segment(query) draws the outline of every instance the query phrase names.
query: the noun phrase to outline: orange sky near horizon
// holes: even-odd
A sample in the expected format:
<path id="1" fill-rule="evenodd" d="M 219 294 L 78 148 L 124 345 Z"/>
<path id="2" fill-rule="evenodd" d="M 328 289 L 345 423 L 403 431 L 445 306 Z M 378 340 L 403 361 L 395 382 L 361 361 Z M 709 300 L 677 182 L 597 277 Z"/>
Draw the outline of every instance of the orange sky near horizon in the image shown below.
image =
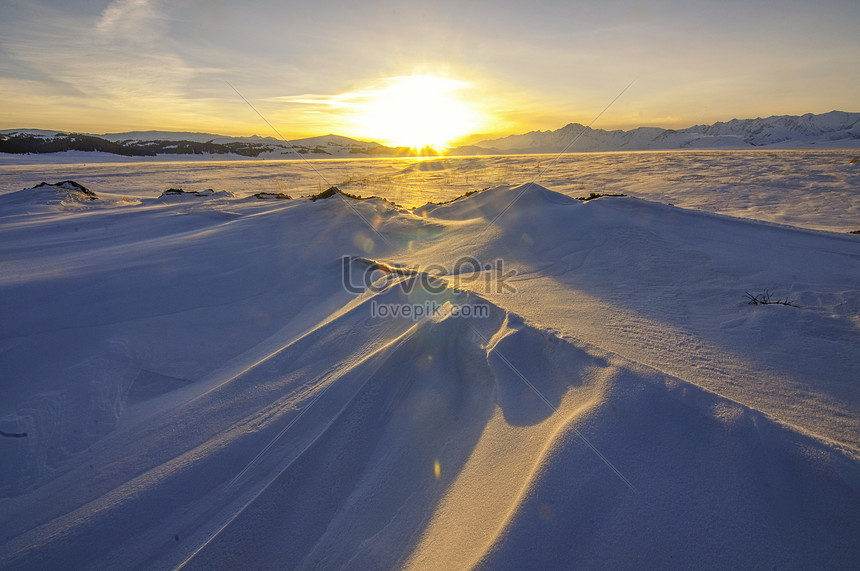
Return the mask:
<path id="1" fill-rule="evenodd" d="M 274 134 L 231 88 L 231 84 L 288 139 L 332 133 L 399 146 L 448 145 L 539 129 L 557 129 L 572 121 L 587 124 L 633 79 L 636 83 L 592 126 L 607 129 L 653 126 L 677 128 L 729 119 L 837 110 L 854 111 L 860 98 L 860 75 L 851 72 L 860 60 L 860 2 L 836 0 L 815 3 L 763 1 L 713 3 L 704 1 L 639 3 L 626 0 L 601 3 L 549 0 L 529 5 L 514 1 L 439 2 L 410 5 L 392 1 L 287 3 L 270 0 L 241 3 L 195 0 L 175 4 L 164 0 L 4 0 L 0 12 L 0 128 L 39 128 L 98 133 L 144 130 L 195 131 L 237 136 Z"/>

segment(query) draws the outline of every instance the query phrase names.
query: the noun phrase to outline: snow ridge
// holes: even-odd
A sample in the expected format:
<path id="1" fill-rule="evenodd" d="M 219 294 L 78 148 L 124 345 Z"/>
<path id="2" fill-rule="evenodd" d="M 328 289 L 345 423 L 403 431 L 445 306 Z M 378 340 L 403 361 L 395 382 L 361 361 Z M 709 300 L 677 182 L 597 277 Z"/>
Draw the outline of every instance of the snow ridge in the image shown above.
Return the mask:
<path id="1" fill-rule="evenodd" d="M 622 197 L 580 201 L 534 184 L 490 189 L 446 204 L 407 211 L 378 200 L 251 200 L 213 196 L 105 208 L 103 194 L 86 209 L 22 205 L 0 219 L 0 343 L 0 431 L 5 462 L 0 463 L 0 568 L 403 568 L 407 569 L 631 567 L 817 567 L 853 568 L 860 557 L 860 469 L 855 390 L 860 351 L 857 329 L 860 244 L 856 238 L 733 219 Z M 761 286 L 787 291 L 802 307 L 746 305 L 741 292 Z M 433 302 L 442 309 L 420 319 L 375 313 L 374 307 L 420 306 Z M 15 193 L 18 199 L 70 190 L 51 186 Z M 494 277 L 507 279 L 516 292 L 488 287 Z M 513 274 L 481 263 L 503 259 Z M 470 270 L 451 261 L 472 256 Z"/>

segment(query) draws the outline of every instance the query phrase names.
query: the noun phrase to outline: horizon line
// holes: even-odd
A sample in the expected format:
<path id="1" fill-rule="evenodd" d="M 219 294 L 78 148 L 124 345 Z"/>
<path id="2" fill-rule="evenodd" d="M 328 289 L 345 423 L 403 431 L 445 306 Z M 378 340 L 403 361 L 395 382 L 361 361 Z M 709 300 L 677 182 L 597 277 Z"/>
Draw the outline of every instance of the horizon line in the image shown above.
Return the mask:
<path id="1" fill-rule="evenodd" d="M 860 111 L 853 112 L 834 109 L 830 111 L 819 113 L 807 112 L 799 115 L 781 114 L 744 118 L 736 117 L 726 120 L 720 120 L 709 123 L 695 123 L 685 127 L 664 127 L 656 125 L 644 124 L 628 128 L 612 128 L 590 127 L 578 122 L 569 122 L 560 127 L 553 129 L 534 129 L 523 132 L 477 133 L 465 135 L 459 139 L 463 141 L 483 137 L 487 140 L 502 139 L 508 137 L 539 133 L 555 132 L 570 126 L 577 126 L 592 130 L 609 132 L 616 131 L 626 132 L 650 128 L 668 131 L 677 131 L 700 126 L 709 126 L 728 123 L 734 121 L 749 121 L 788 117 L 801 118 L 807 116 L 820 116 L 835 113 L 843 113 L 847 115 L 860 115 Z M 211 135 L 216 137 L 241 139 L 250 138 L 270 139 L 283 141 L 271 135 L 260 135 L 256 133 L 249 135 L 235 135 L 223 134 L 205 131 L 159 129 L 155 128 L 142 128 L 100 133 L 85 131 L 57 129 L 48 129 L 32 127 L 14 127 L 12 128 L 0 128 L 0 133 L 24 132 L 31 131 L 53 132 L 57 134 L 100 136 L 120 135 L 134 133 L 159 133 L 205 135 Z M 351 136 L 334 133 L 328 133 L 319 135 L 306 135 L 287 137 L 287 142 L 328 137 L 340 137 L 363 143 L 371 143 L 390 148 L 418 148 L 404 145 L 388 145 L 374 140 L 360 139 Z M 456 146 L 445 146 L 442 148 L 453 149 L 461 147 L 476 146 L 476 143 L 461 143 Z M 427 145 L 423 148 L 430 147 L 436 148 L 432 145 Z"/>

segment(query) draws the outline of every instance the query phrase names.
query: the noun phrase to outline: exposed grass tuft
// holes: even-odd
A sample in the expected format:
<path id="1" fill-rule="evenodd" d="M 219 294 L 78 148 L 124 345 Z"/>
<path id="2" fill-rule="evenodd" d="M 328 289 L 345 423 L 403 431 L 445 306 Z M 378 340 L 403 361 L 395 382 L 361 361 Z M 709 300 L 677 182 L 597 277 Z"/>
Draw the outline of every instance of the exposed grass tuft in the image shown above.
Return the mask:
<path id="1" fill-rule="evenodd" d="M 745 291 L 745 298 L 749 300 L 747 304 L 754 305 L 782 305 L 795 307 L 799 307 L 787 298 L 783 299 L 773 299 L 769 289 L 765 289 L 763 293 L 755 295 Z"/>
<path id="2" fill-rule="evenodd" d="M 602 193 L 592 192 L 586 197 L 577 197 L 577 200 L 587 201 L 603 197 L 625 197 L 628 195 L 621 193 Z"/>
<path id="3" fill-rule="evenodd" d="M 281 192 L 276 193 L 270 192 L 258 192 L 253 195 L 255 198 L 263 200 L 264 199 L 280 199 L 289 200 L 293 198 L 289 195 Z"/>

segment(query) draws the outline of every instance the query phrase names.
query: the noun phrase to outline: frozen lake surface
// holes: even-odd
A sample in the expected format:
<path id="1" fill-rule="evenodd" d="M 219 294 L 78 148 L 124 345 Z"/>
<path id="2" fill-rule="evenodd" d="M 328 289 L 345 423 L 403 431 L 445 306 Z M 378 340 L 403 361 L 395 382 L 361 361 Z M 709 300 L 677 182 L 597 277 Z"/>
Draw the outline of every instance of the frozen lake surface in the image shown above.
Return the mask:
<path id="1" fill-rule="evenodd" d="M 76 164 L 54 164 L 69 159 L 68 155 L 0 158 L 0 193 L 19 190 L 39 183 L 72 179 L 100 194 L 112 194 L 136 199 L 156 197 L 171 186 L 193 191 L 211 188 L 229 191 L 239 198 L 259 192 L 283 192 L 295 197 L 316 193 L 334 184 L 348 193 L 380 196 L 410 208 L 432 201 L 446 201 L 470 191 L 506 184 L 513 185 L 535 182 L 560 193 L 578 197 L 592 192 L 619 193 L 686 208 L 840 233 L 860 229 L 860 158 L 856 151 L 778 151 L 715 151 L 612 153 L 585 153 L 561 155 L 520 155 L 481 157 L 283 161 L 225 160 L 98 162 L 114 159 L 110 154 L 75 153 Z"/>

